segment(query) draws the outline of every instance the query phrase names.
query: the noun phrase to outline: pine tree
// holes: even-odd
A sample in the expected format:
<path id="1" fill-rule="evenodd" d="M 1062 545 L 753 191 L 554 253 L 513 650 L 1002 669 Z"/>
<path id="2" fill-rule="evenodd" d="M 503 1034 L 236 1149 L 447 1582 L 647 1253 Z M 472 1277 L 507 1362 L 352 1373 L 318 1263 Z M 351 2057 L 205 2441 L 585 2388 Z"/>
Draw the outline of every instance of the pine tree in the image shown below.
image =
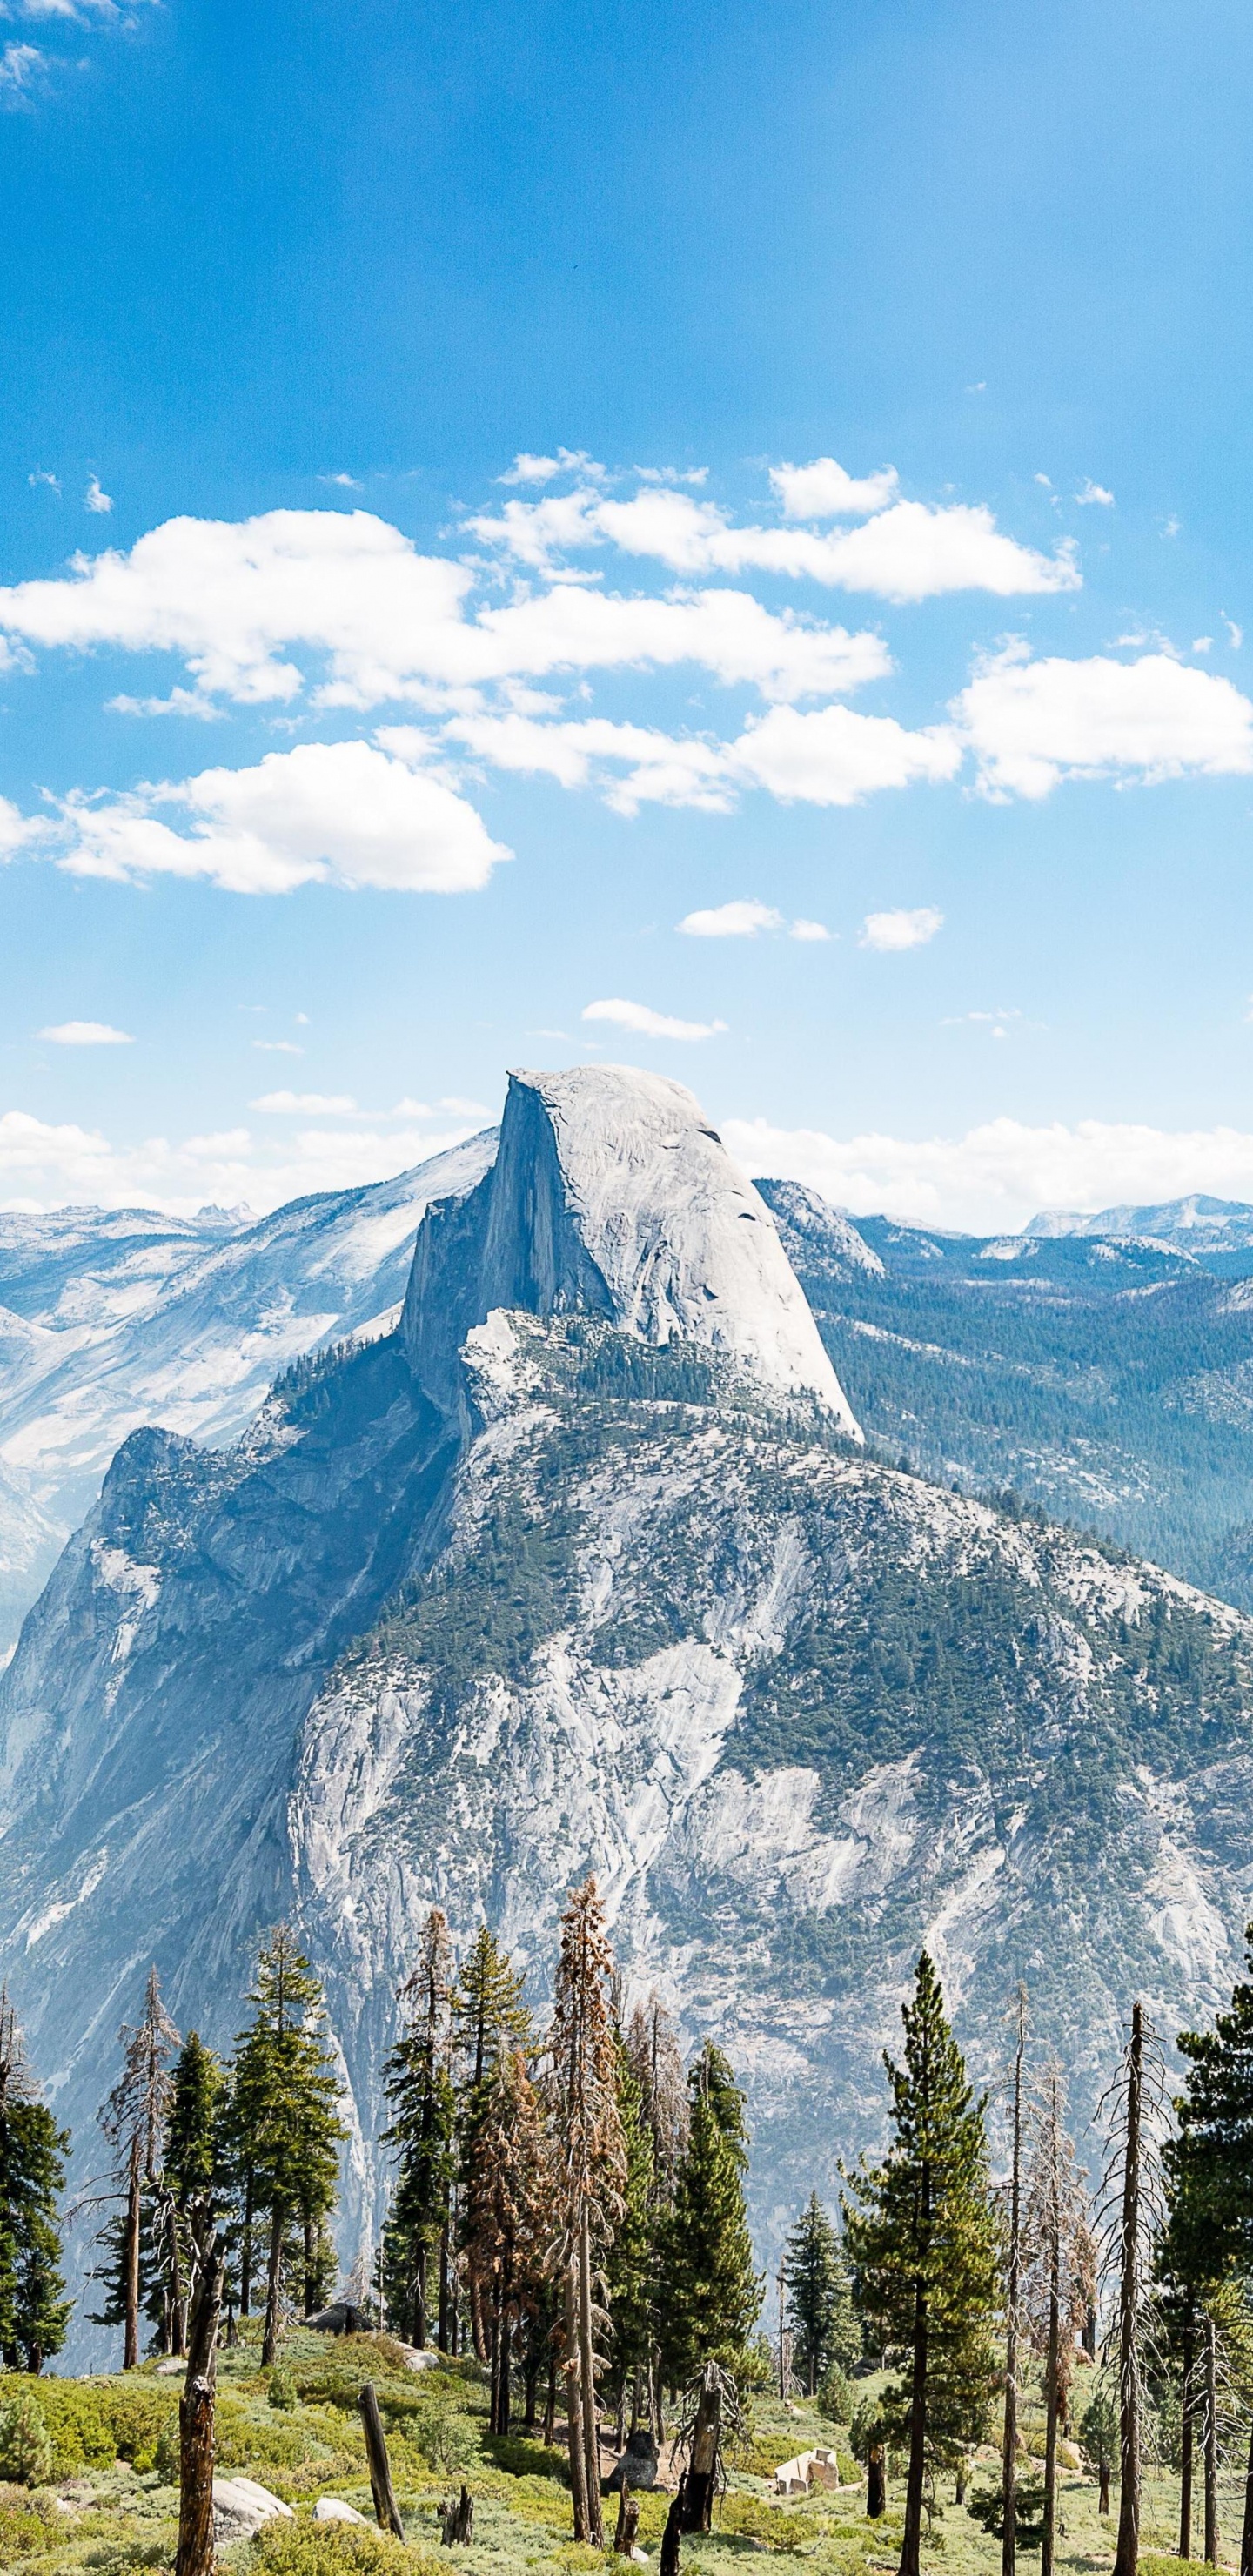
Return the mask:
<path id="1" fill-rule="evenodd" d="M 638 2088 L 641 2115 L 651 2141 L 653 2168 L 650 2220 L 654 2245 L 660 2248 L 672 2207 L 678 2170 L 688 2143 L 689 2109 L 682 2055 L 675 2021 L 655 1989 L 632 2012 L 625 2039 L 627 2061 Z M 651 2345 L 643 2363 L 652 2433 L 660 2447 L 664 2434 L 661 2392 L 662 2360 L 659 2336 L 659 2311 L 656 2300 Z M 640 2373 L 637 2367 L 632 2402 L 632 2429 L 638 2424 L 640 2408 Z"/>
<path id="2" fill-rule="evenodd" d="M 115 2244 L 118 2274 L 110 2304 L 124 2330 L 123 2369 L 135 2368 L 139 2361 L 139 2319 L 141 2311 L 141 2242 L 145 2221 L 145 2202 L 151 2204 L 161 2176 L 165 2127 L 171 2096 L 170 2057 L 180 2043 L 178 2032 L 162 2003 L 156 1965 L 149 1971 L 142 2019 L 134 2026 L 123 2024 L 118 2038 L 123 2054 L 123 2071 L 100 2114 L 100 2123 L 115 2153 L 117 2177 L 125 2201 L 124 2222 Z M 114 2245 L 114 2230 L 106 2227 L 102 2241 Z"/>
<path id="3" fill-rule="evenodd" d="M 445 2247 L 441 2274 L 440 2329 L 447 2339 L 446 2238 L 453 2173 L 455 2104 L 449 2069 L 451 1952 L 445 1917 L 440 1909 L 431 1909 L 423 1932 L 419 1964 L 400 1991 L 400 2001 L 410 2017 L 386 2064 L 383 2089 L 393 2114 L 382 2141 L 399 2149 L 399 2173 L 384 2233 L 381 2277 L 389 2316 L 415 2344 L 426 2345 L 429 2327 L 429 2268 L 433 2249 Z"/>
<path id="4" fill-rule="evenodd" d="M 479 2130 L 485 2114 L 488 2091 L 504 2059 L 520 2045 L 529 2056 L 535 2044 L 532 2018 L 523 1998 L 524 1979 L 487 1925 L 482 1925 L 450 1997 L 457 2148 L 454 2188 L 463 2209 L 480 2153 Z M 460 2214 L 454 2231 L 445 2223 L 441 2239 L 440 2344 L 448 2348 L 456 2322 L 456 2302 L 449 2297 L 449 2232 L 455 2232 L 459 2243 L 465 2232 Z M 476 2355 L 482 2362 L 488 2359 L 488 2335 L 482 2311 L 477 2276 L 471 2268 L 468 2283 L 471 2327 Z"/>
<path id="5" fill-rule="evenodd" d="M 599 2452 L 595 2295 L 605 2257 L 622 2211 L 625 2157 L 617 2099 L 617 2055 L 607 1996 L 614 1967 L 595 1879 L 593 1875 L 571 1895 L 562 1918 L 560 1955 L 548 2044 L 547 2109 L 553 2220 L 553 2258 L 564 2283 L 568 2436 L 576 2539 L 603 2546 Z"/>
<path id="6" fill-rule="evenodd" d="M 295 2258 L 302 2268 L 304 2313 L 315 2311 L 325 2285 L 327 2259 L 325 2227 L 337 2197 L 339 2144 L 347 2134 L 336 2109 L 341 2086 L 325 2036 L 322 1987 L 288 1926 L 280 1923 L 261 1949 L 251 2001 L 255 2017 L 239 2038 L 233 2070 L 230 2128 L 238 2168 L 246 2178 L 248 2228 L 262 2215 L 269 2221 L 262 2367 L 274 2365 L 284 2273 Z"/>
<path id="7" fill-rule="evenodd" d="M 618 2439 L 623 2439 L 628 2386 L 634 2389 L 632 2415 L 636 2416 L 642 2375 L 650 2368 L 656 2329 L 656 2164 L 653 2131 L 646 2117 L 642 2089 L 623 2040 L 617 2040 L 617 2100 L 625 2160 L 621 2211 L 606 2262 L 606 2293 L 611 2326 L 610 2382 L 618 2409 Z"/>
<path id="8" fill-rule="evenodd" d="M 464 2217 L 466 2256 L 488 2326 L 491 2385 L 489 2430 L 506 2436 L 510 2429 L 510 2378 L 514 2336 L 525 2315 L 537 2305 L 549 2219 L 547 2166 L 539 2103 L 521 2049 L 505 2054 L 483 2086 L 477 2152 L 470 2174 Z"/>
<path id="9" fill-rule="evenodd" d="M 883 2320 L 887 2341 L 912 2355 L 908 2405 L 909 2462 L 900 2576 L 918 2576 L 922 2518 L 928 2479 L 981 2434 L 993 2380 L 989 2333 L 998 2298 L 999 2229 L 990 2190 L 983 2102 L 975 2099 L 947 2019 L 933 1964 L 925 1952 L 919 1960 L 913 1998 L 903 2009 L 904 2062 L 884 2058 L 892 2095 L 893 2142 L 879 2167 L 862 2166 L 850 2178 L 852 2200 L 846 2211 L 846 2241 L 866 2306 Z"/>
<path id="10" fill-rule="evenodd" d="M 65 2297 L 58 2209 L 70 2139 L 35 2095 L 25 2063 L 20 2028 L 6 1992 L 0 1988 L 0 2355 L 6 2369 L 39 2374 L 44 2361 L 62 2349 L 73 2302 Z"/>
<path id="11" fill-rule="evenodd" d="M 860 2345 L 853 2314 L 850 2280 L 838 2234 L 815 2191 L 788 2238 L 784 2257 L 795 2365 L 812 2398 L 831 2361 L 846 2369 L 859 2357 Z"/>
<path id="12" fill-rule="evenodd" d="M 1188 2065 L 1186 2091 L 1177 2102 L 1178 2138 L 1166 2152 L 1167 2181 L 1172 2197 L 1171 2227 L 1183 2278 L 1217 2285 L 1231 2272 L 1247 2277 L 1253 2269 L 1253 1926 L 1246 1929 L 1247 1976 L 1235 1984 L 1228 2009 L 1217 2016 L 1212 2032 L 1180 2032 L 1178 2046 Z M 1253 2438 L 1251 2434 L 1241 2546 L 1241 2576 L 1253 2576 Z"/>
<path id="13" fill-rule="evenodd" d="M 661 2330 L 663 2368 L 671 2387 L 686 2387 L 705 2363 L 713 2360 L 735 2377 L 744 2373 L 747 2350 L 762 2304 L 763 2282 L 755 2270 L 742 2184 L 748 2161 L 743 2098 L 724 2054 L 707 2040 L 689 2073 L 689 2134 L 677 2174 L 673 2204 L 664 2235 Z"/>

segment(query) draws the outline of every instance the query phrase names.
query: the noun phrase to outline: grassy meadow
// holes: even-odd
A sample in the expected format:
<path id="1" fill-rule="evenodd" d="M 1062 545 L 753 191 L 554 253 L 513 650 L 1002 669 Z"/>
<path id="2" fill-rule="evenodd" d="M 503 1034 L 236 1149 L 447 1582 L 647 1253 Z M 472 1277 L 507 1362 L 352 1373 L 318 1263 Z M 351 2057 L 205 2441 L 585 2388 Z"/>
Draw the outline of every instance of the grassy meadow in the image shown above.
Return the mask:
<path id="1" fill-rule="evenodd" d="M 517 2437 L 497 2441 L 486 2433 L 486 2391 L 472 2362 L 414 2376 L 387 2337 L 325 2338 L 297 2328 L 288 2332 L 276 2373 L 263 2374 L 250 2336 L 220 2356 L 217 2438 L 219 2474 L 249 2475 L 293 2507 L 296 2517 L 219 2553 L 229 2576 L 424 2576 L 577 2576 L 605 2565 L 599 2552 L 573 2543 L 563 2452 Z M 177 2519 L 177 2409 L 180 2381 L 148 2364 L 135 2374 L 31 2380 L 0 2375 L 0 2408 L 20 2394 L 34 2394 L 52 2445 L 51 2477 L 38 2487 L 0 2485 L 0 2566 L 45 2575 L 173 2568 Z M 762 2554 L 810 2560 L 820 2576 L 893 2576 L 900 2536 L 901 2481 L 890 2480 L 887 2514 L 871 2523 L 846 2441 L 808 2402 L 785 2407 L 767 2392 L 753 2400 L 751 2446 L 734 2465 L 711 2535 L 683 2541 L 684 2576 L 743 2576 L 745 2559 Z M 373 2519 L 356 2394 L 367 2377 L 377 2386 L 407 2543 L 369 2531 L 314 2524 L 311 2509 L 320 2495 L 337 2495 Z M 1112 2565 L 1115 2522 L 1098 2517 L 1096 2482 L 1072 2466 L 1063 2472 L 1058 2576 L 1095 2576 Z M 953 2482 L 946 2479 L 923 2552 L 936 2576 L 999 2576 L 999 2547 L 953 2499 Z M 824 2441 L 838 2449 L 847 2486 L 776 2504 L 768 2483 L 775 2464 Z M 1143 2576 L 1176 2570 L 1178 2480 L 1154 2473 L 1145 2483 Z M 438 2506 L 465 2481 L 476 2499 L 473 2544 L 441 2548 Z M 1236 2564 L 1243 2480 L 1233 2474 L 1222 2487 L 1223 2559 Z M 669 2497 L 641 2497 L 639 2541 L 655 2564 Z M 971 2490 L 995 2481 L 998 2463 L 991 2448 L 972 2465 Z M 1043 2447 L 1029 2409 L 1023 2427 L 1029 2450 Z M 605 2500 L 610 2540 L 617 2501 Z M 1039 2559 L 1023 2552 L 1024 2576 Z"/>

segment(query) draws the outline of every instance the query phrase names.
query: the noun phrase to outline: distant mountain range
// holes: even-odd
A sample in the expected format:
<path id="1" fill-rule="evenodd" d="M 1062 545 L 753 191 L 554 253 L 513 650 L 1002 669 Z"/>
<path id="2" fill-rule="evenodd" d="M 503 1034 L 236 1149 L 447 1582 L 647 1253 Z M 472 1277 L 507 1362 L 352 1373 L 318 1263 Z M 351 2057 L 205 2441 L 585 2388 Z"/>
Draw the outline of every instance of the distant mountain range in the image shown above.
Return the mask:
<path id="1" fill-rule="evenodd" d="M 1031 1219 L 1024 1230 L 1030 1236 L 1130 1237 L 1162 1243 L 1202 1260 L 1236 1258 L 1253 1249 L 1253 1206 L 1197 1195 L 1152 1205 L 1112 1207 L 1093 1215 L 1047 1210 Z"/>
<path id="2" fill-rule="evenodd" d="M 79 2138 L 78 2174 L 95 2170 L 94 2113 L 115 2070 L 115 2036 L 155 1958 L 174 2014 L 228 2044 L 260 1932 L 291 1915 L 325 1979 L 350 2121 L 341 2252 L 349 2262 L 379 2223 L 380 2070 L 423 1914 L 440 1903 L 460 1947 L 490 1918 L 545 2001 L 564 1891 L 594 1866 L 629 1990 L 664 1989 L 690 2037 L 717 2036 L 749 2084 L 757 2238 L 768 2254 L 803 2196 L 882 2130 L 881 2052 L 921 1942 L 933 1949 L 981 2079 L 1003 2052 L 1006 1995 L 1025 1976 L 1039 2038 L 1062 2053 L 1082 2123 L 1108 2076 L 1131 1995 L 1142 1992 L 1165 2035 L 1214 2008 L 1240 1956 L 1253 1784 L 1253 1622 L 1118 1550 L 900 1468 L 914 1389 L 947 1397 L 946 1430 L 1003 1465 L 1002 1399 L 1056 1403 L 1060 1455 L 1083 1405 L 1048 1335 L 1102 1336 L 1102 1371 L 1182 1288 L 1179 1347 L 1201 1327 L 1187 1296 L 1235 1293 L 1171 1253 L 1062 1239 L 997 1250 L 840 1215 L 786 1183 L 755 1191 L 680 1085 L 590 1066 L 513 1079 L 500 1136 L 467 1148 L 419 1226 L 398 1325 L 297 1358 L 236 1442 L 214 1449 L 167 1429 L 133 1431 L 43 1590 L 0 1685 L 0 1961 L 57 2109 Z M 362 1280 L 362 1207 L 344 1219 Z M 202 1258 L 237 1256 L 247 1228 Z"/>

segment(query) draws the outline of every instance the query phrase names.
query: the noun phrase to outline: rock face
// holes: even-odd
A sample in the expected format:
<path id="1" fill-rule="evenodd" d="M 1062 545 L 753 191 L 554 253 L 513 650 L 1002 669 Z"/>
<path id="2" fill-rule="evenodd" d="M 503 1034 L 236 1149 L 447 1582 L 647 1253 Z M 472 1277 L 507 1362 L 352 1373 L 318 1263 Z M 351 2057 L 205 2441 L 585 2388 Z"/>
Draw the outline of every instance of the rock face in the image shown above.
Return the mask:
<path id="1" fill-rule="evenodd" d="M 335 1337 L 385 1328 L 405 1295 L 415 1234 L 429 1199 L 472 1186 L 492 1161 L 497 1137 L 492 1130 L 382 1184 L 305 1198 L 259 1219 L 212 1209 L 179 1221 L 148 1210 L 67 1210 L 41 1217 L 0 1214 L 0 1660 L 69 1534 L 95 1500 L 110 1460 L 131 1429 L 153 1425 L 213 1442 L 236 1438 L 260 1408 L 271 1379 L 307 1350 Z"/>
<path id="2" fill-rule="evenodd" d="M 1165 2035 L 1210 2011 L 1234 1976 L 1246 1903 L 1253 1627 L 1180 1583 L 1044 1523 L 998 1512 L 861 1455 L 815 1369 L 777 1236 L 681 1091 L 641 1076 L 635 1144 L 628 1077 L 517 1078 L 502 1134 L 501 1176 L 441 1199 L 422 1225 L 403 1332 L 297 1364 L 235 1447 L 215 1452 L 164 1431 L 133 1434 L 33 1612 L 0 1690 L 0 1961 L 54 2104 L 94 2172 L 93 2122 L 152 1959 L 179 2024 L 229 2047 L 258 1937 L 290 1914 L 325 1978 L 350 2127 L 342 2250 L 349 2264 L 378 2222 L 380 2074 L 423 1914 L 438 1902 L 463 1946 L 486 1915 L 516 1954 L 542 2013 L 566 1890 L 595 1867 L 630 1990 L 658 1984 L 696 2034 L 717 2036 L 749 2084 L 754 2212 L 763 2251 L 883 2121 L 880 2059 L 921 1943 L 932 1947 L 980 2076 L 1001 2052 L 1005 1995 L 1025 1976 L 1040 2037 L 1064 2055 L 1082 2121 L 1104 2084 L 1131 1996 L 1143 1993 Z M 698 1222 L 687 1241 L 672 1170 L 691 1169 Z M 617 1210 L 605 1163 L 613 1135 L 631 1149 Z"/>
<path id="3" fill-rule="evenodd" d="M 495 1162 L 478 1189 L 435 1210 L 420 1232 L 402 1327 L 417 1381 L 434 1402 L 452 1410 L 459 1396 L 458 1357 L 466 1333 L 497 1309 L 521 1309 L 535 1315 L 587 1312 L 657 1346 L 680 1340 L 725 1353 L 771 1388 L 818 1398 L 854 1439 L 858 1430 L 763 1199 L 730 1159 L 692 1094 L 668 1078 L 611 1067 L 578 1067 L 561 1074 L 513 1073 Z"/>

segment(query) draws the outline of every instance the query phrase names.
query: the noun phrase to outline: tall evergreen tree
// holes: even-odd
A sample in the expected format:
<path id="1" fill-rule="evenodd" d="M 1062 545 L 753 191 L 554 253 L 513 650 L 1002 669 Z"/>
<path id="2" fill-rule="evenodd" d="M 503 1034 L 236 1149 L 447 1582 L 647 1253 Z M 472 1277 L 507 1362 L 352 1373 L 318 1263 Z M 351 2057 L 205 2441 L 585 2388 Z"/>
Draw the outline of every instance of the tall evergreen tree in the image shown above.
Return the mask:
<path id="1" fill-rule="evenodd" d="M 664 2372 L 671 2387 L 685 2387 L 705 2362 L 714 2360 L 733 2375 L 743 2372 L 747 2348 L 761 2308 L 764 2284 L 755 2271 L 742 2184 L 749 2160 L 743 2097 L 724 2054 L 707 2040 L 689 2072 L 689 2137 L 678 2168 L 673 2203 L 664 2233 L 661 2291 L 661 2340 Z"/>
<path id="2" fill-rule="evenodd" d="M 617 2093 L 617 2052 L 608 2002 L 613 1963 L 595 1877 L 590 1877 L 569 1899 L 561 1923 L 561 1946 L 548 2046 L 547 2111 L 553 2218 L 553 2258 L 564 2284 L 568 2438 L 576 2539 L 603 2546 L 599 2450 L 595 2293 L 622 2208 L 625 2160 Z"/>
<path id="3" fill-rule="evenodd" d="M 35 2094 L 25 2062 L 20 2029 L 6 1991 L 0 1988 L 0 2355 L 6 2369 L 38 2374 L 44 2361 L 62 2349 L 73 2302 L 65 2296 L 58 2206 L 70 2140 Z"/>
<path id="4" fill-rule="evenodd" d="M 851 2176 L 845 2238 L 865 2305 L 883 2322 L 887 2342 L 911 2355 L 908 2406 L 909 2459 L 900 2576 L 919 2576 L 921 2529 L 928 2477 L 981 2434 L 993 2380 L 990 2328 L 998 2300 L 999 2227 L 990 2189 L 983 2102 L 976 2101 L 947 2019 L 933 1964 L 925 1952 L 919 1960 L 913 1998 L 903 2009 L 904 2059 L 900 2066 L 884 2055 L 892 2097 L 893 2142 L 879 2167 L 862 2166 Z"/>
<path id="5" fill-rule="evenodd" d="M 1185 2275 L 1217 2282 L 1232 2271 L 1246 2277 L 1253 2271 L 1253 1926 L 1246 1929 L 1246 1961 L 1249 1973 L 1235 1984 L 1227 2011 L 1218 2014 L 1211 2032 L 1180 2032 L 1178 2046 L 1187 2063 L 1186 2089 L 1177 2102 L 1178 2137 L 1166 2156 L 1168 2179 L 1176 2202 L 1172 2218 Z M 1251 2433 L 1241 2545 L 1240 2576 L 1253 2576 L 1253 2437 Z"/>
<path id="6" fill-rule="evenodd" d="M 100 2114 L 100 2123 L 115 2154 L 117 2179 L 125 2202 L 121 2231 L 106 2227 L 102 2241 L 115 2249 L 118 2273 L 109 2302 L 124 2330 L 123 2369 L 138 2366 L 141 2301 L 141 2241 L 161 2176 L 166 2122 L 171 2096 L 170 2059 L 180 2044 L 179 2034 L 162 2003 L 158 1973 L 154 1964 L 147 1981 L 143 2014 L 137 2026 L 123 2025 L 118 2038 L 123 2054 L 122 2073 Z"/>
<path id="7" fill-rule="evenodd" d="M 795 2366 L 811 2398 L 832 2361 L 850 2368 L 860 2353 L 860 2338 L 855 2324 L 849 2273 L 837 2231 L 815 2192 L 788 2237 L 785 2252 L 785 2273 Z"/>
<path id="8" fill-rule="evenodd" d="M 505 2059 L 520 2047 L 529 2056 L 535 2046 L 532 2017 L 524 1999 L 524 1979 L 486 1924 L 481 1927 L 450 1997 L 453 2081 L 456 2107 L 456 2162 L 453 2185 L 460 2212 L 452 2234 L 464 2252 L 464 2212 L 482 2151 L 481 2131 L 488 2114 L 491 2089 Z M 478 2359 L 487 2361 L 489 2336 L 482 2308 L 480 2278 L 472 2264 L 468 2276 L 471 2329 Z M 455 2318 L 455 2300 L 449 2299 L 449 2227 L 446 2222 L 441 2237 L 440 2345 L 446 2346 Z"/>
<path id="9" fill-rule="evenodd" d="M 326 2278 L 325 2226 L 337 2198 L 339 2144 L 347 2134 L 337 2110 L 341 2085 L 325 2035 L 322 1987 L 287 1924 L 279 1924 L 262 1947 L 250 2000 L 254 2019 L 239 2038 L 233 2071 L 231 2125 L 236 2155 L 249 2182 L 250 2214 L 267 2220 L 266 2307 L 261 2364 L 271 2367 L 276 2356 L 284 2272 L 295 2262 L 303 2271 L 303 2304 L 306 2315 L 319 2305 Z"/>
<path id="10" fill-rule="evenodd" d="M 638 2089 L 640 2111 L 652 2148 L 651 2233 L 655 2249 L 663 2242 L 673 2202 L 678 2172 L 688 2141 L 689 2109 L 682 2054 L 674 2019 L 655 1989 L 632 2012 L 625 2036 L 626 2059 Z M 644 2371 L 652 2431 L 659 2446 L 663 2438 L 662 2365 L 658 2295 L 654 2284 L 654 2314 L 651 2347 L 645 2358 Z M 632 2400 L 632 2427 L 639 2421 L 639 2378 L 637 2370 Z"/>
<path id="11" fill-rule="evenodd" d="M 632 2392 L 632 2418 L 634 2426 L 643 2376 L 651 2367 L 657 2316 L 656 2247 L 657 2208 L 655 2146 L 638 2077 L 621 2036 L 617 2039 L 617 2099 L 624 2153 L 622 2206 L 606 2261 L 606 2296 L 611 2328 L 610 2385 L 617 2404 L 619 2440 L 624 2432 L 628 2389 Z"/>
<path id="12" fill-rule="evenodd" d="M 388 2315 L 415 2344 L 426 2345 L 429 2329 L 429 2284 L 432 2253 L 444 2245 L 454 2164 L 454 2097 L 449 2068 L 450 2039 L 451 1948 L 444 1914 L 432 1908 L 423 1931 L 419 1964 L 400 1991 L 400 2001 L 409 2018 L 386 2064 L 383 2087 L 392 2115 L 382 2140 L 399 2150 L 399 2172 L 384 2231 L 382 2277 Z M 446 2339 L 447 2290 L 444 2282 L 440 2306 L 441 2339 Z"/>

